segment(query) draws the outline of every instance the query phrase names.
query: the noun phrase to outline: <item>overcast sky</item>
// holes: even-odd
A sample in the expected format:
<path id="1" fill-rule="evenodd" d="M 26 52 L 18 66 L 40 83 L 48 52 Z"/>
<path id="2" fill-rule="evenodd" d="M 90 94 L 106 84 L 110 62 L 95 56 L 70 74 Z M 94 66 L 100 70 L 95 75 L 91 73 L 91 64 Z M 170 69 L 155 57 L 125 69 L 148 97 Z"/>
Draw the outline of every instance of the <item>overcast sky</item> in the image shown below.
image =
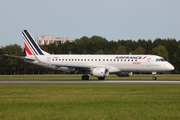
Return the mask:
<path id="1" fill-rule="evenodd" d="M 149 39 L 153 40 L 157 38 L 175 38 L 176 40 L 180 40 L 180 0 L 0 0 L 0 46 L 5 46 L 11 44 L 17 44 L 23 46 L 23 41 L 21 33 L 22 30 L 25 29 L 29 30 L 34 37 L 45 35 L 53 35 L 57 37 L 67 37 L 72 40 L 84 36 L 90 37 L 94 35 L 102 36 L 108 40 L 131 39 L 133 40 L 144 39 L 148 40 Z"/>

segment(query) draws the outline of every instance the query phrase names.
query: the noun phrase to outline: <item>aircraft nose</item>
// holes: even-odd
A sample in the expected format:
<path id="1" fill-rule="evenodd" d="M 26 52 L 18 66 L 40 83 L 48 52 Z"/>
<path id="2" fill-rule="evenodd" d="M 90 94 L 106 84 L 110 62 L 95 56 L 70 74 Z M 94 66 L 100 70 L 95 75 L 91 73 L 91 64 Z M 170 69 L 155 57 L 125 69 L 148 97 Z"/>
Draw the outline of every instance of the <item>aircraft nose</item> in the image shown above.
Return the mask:
<path id="1" fill-rule="evenodd" d="M 173 65 L 169 64 L 167 67 L 168 70 L 174 70 L 175 69 Z"/>

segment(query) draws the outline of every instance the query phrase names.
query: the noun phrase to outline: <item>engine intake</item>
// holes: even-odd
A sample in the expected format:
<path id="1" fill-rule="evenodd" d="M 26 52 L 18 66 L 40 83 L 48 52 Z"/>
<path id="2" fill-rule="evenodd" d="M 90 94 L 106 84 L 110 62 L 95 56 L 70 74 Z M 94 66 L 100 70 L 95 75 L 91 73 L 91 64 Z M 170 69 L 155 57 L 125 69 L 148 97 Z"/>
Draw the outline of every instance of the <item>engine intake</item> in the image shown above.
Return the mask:
<path id="1" fill-rule="evenodd" d="M 109 75 L 109 70 L 105 68 L 94 68 L 92 71 L 92 75 L 96 77 L 105 77 Z"/>

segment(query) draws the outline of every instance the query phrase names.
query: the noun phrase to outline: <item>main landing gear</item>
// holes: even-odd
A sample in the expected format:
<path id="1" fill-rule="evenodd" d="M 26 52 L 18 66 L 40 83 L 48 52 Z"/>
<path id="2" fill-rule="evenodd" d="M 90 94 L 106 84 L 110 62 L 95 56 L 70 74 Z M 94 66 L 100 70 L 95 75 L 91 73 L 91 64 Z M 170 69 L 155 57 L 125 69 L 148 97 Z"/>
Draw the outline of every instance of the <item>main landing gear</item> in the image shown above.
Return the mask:
<path id="1" fill-rule="evenodd" d="M 85 75 L 82 75 L 82 80 L 89 80 L 89 76 L 87 74 L 83 74 Z M 104 80 L 106 78 L 104 77 L 98 77 L 98 80 Z"/>
<path id="2" fill-rule="evenodd" d="M 89 76 L 87 74 L 83 74 L 85 75 L 82 75 L 82 80 L 89 80 Z"/>
<path id="3" fill-rule="evenodd" d="M 153 78 L 152 76 L 152 80 L 157 80 L 156 73 L 157 72 L 152 72 Z"/>
<path id="4" fill-rule="evenodd" d="M 104 77 L 98 77 L 98 80 L 104 80 L 106 78 Z"/>

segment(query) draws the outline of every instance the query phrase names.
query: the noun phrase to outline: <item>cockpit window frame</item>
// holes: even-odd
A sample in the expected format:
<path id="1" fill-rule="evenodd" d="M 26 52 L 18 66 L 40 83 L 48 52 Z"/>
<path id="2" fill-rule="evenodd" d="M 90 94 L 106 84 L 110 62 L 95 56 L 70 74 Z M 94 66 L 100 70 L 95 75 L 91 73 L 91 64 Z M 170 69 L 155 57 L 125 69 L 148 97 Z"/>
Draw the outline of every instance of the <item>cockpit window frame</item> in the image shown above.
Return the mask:
<path id="1" fill-rule="evenodd" d="M 157 57 L 156 62 L 164 62 L 167 61 L 163 58 L 158 58 Z"/>

